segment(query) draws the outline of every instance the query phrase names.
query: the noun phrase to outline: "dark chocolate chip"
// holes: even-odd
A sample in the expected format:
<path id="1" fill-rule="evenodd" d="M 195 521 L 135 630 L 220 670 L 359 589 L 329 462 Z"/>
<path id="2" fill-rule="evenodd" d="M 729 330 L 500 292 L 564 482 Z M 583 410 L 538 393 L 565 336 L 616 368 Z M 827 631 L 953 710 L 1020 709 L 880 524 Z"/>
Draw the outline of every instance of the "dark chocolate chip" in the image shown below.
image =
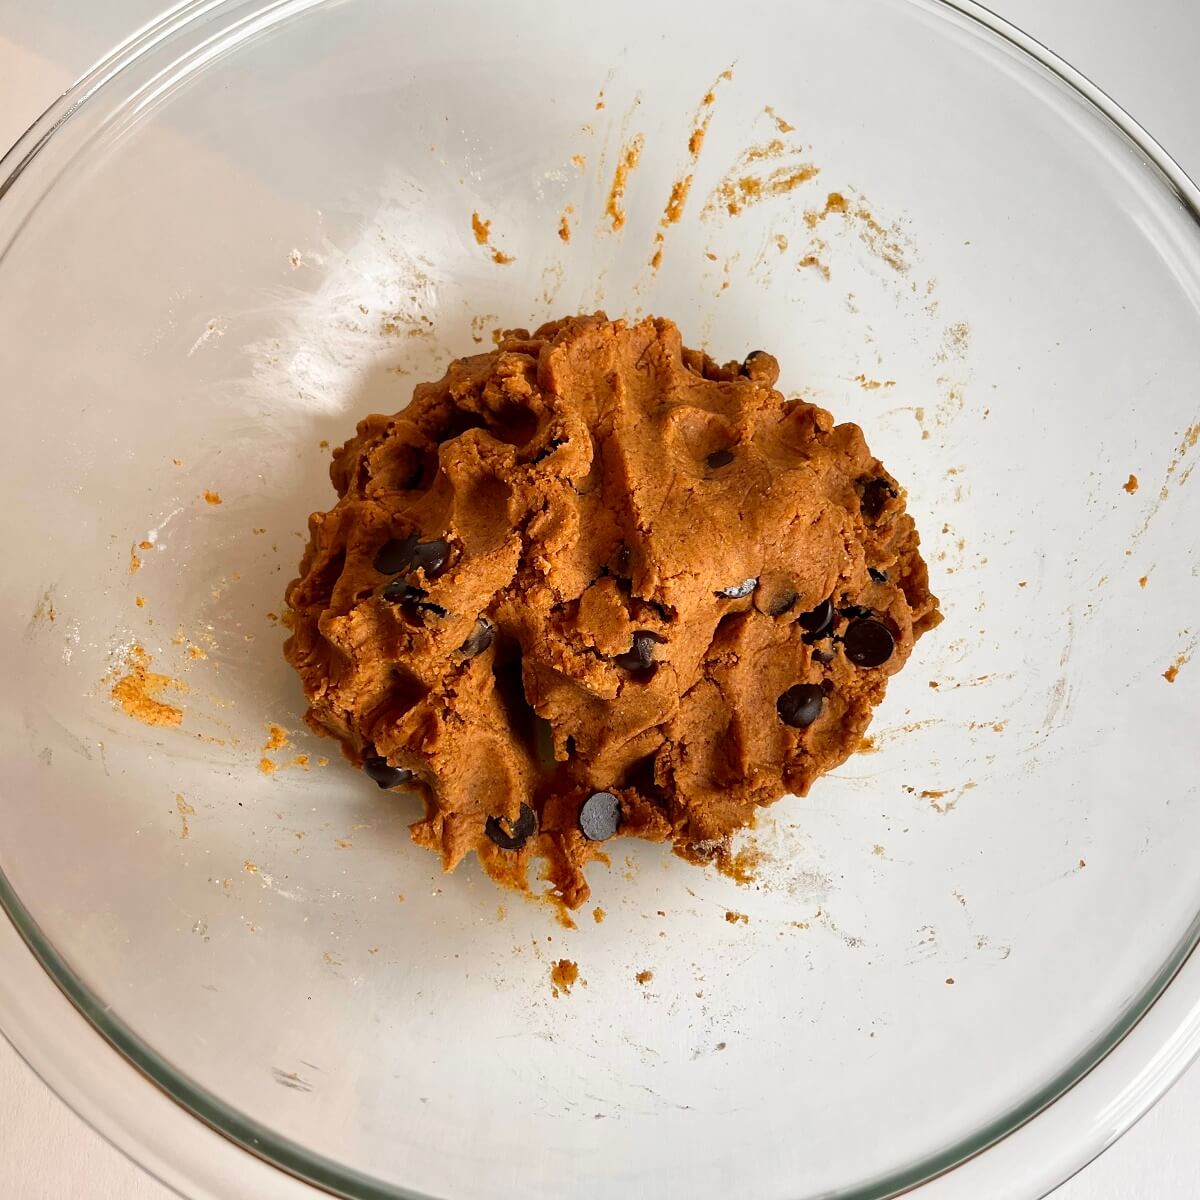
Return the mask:
<path id="1" fill-rule="evenodd" d="M 804 640 L 810 643 L 828 635 L 828 631 L 832 625 L 834 617 L 834 608 L 831 598 L 819 603 L 813 610 L 802 613 L 797 620 L 806 633 Z"/>
<path id="2" fill-rule="evenodd" d="M 544 447 L 539 450 L 531 460 L 532 464 L 537 464 L 545 460 L 559 448 L 567 443 L 567 439 L 552 437 Z"/>
<path id="3" fill-rule="evenodd" d="M 847 657 L 855 666 L 867 668 L 879 667 L 889 660 L 895 649 L 895 638 L 887 626 L 880 621 L 868 618 L 854 621 L 848 628 L 842 638 L 844 649 Z"/>
<path id="4" fill-rule="evenodd" d="M 527 804 L 521 804 L 518 817 L 515 821 L 490 815 L 485 822 L 485 831 L 489 839 L 500 848 L 506 850 L 520 850 L 536 830 L 537 822 L 533 811 Z"/>
<path id="5" fill-rule="evenodd" d="M 636 631 L 633 636 L 631 649 L 614 657 L 613 663 L 622 669 L 634 672 L 647 671 L 655 666 L 654 653 L 654 645 L 664 641 L 660 636 L 649 631 Z"/>
<path id="6" fill-rule="evenodd" d="M 748 578 L 740 583 L 720 590 L 715 593 L 719 598 L 738 599 L 749 595 L 756 589 L 758 582 L 757 578 Z"/>
<path id="7" fill-rule="evenodd" d="M 439 540 L 417 543 L 412 552 L 410 570 L 422 569 L 427 579 L 434 579 L 444 572 L 449 562 L 450 546 L 445 540 Z"/>
<path id="8" fill-rule="evenodd" d="M 873 610 L 864 606 L 851 604 L 843 606 L 838 610 L 842 616 L 850 620 L 856 620 L 873 617 Z"/>
<path id="9" fill-rule="evenodd" d="M 415 613 L 427 611 L 441 617 L 447 616 L 447 609 L 426 599 L 428 592 L 399 578 L 393 580 L 382 589 L 381 596 L 387 602 L 400 605 L 407 611 Z"/>
<path id="10" fill-rule="evenodd" d="M 619 798 L 611 792 L 601 791 L 592 794 L 584 803 L 579 813 L 579 827 L 585 838 L 591 841 L 604 841 L 614 836 L 620 827 L 622 816 L 621 806 Z"/>
<path id="11" fill-rule="evenodd" d="M 732 451 L 728 449 L 720 449 L 713 452 L 707 456 L 706 462 L 709 468 L 718 469 L 728 465 L 734 461 L 734 455 Z"/>
<path id="12" fill-rule="evenodd" d="M 398 578 L 392 580 L 382 589 L 381 596 L 387 602 L 415 608 L 427 597 L 428 593 L 423 589 L 407 582 L 402 579 Z"/>
<path id="13" fill-rule="evenodd" d="M 414 535 L 401 539 L 393 538 L 384 543 L 376 553 L 373 563 L 375 570 L 381 574 L 392 575 L 400 574 L 411 566 L 413 552 L 418 543 L 418 537 Z"/>
<path id="14" fill-rule="evenodd" d="M 486 617 L 478 618 L 472 631 L 459 649 L 460 653 L 469 658 L 484 652 L 491 645 L 494 638 L 494 626 Z"/>
<path id="15" fill-rule="evenodd" d="M 868 573 L 871 579 L 878 583 L 885 583 L 889 582 L 889 576 L 887 572 L 873 567 L 868 567 Z"/>
<path id="16" fill-rule="evenodd" d="M 384 757 L 373 755 L 364 759 L 363 770 L 366 775 L 377 783 L 380 788 L 386 789 L 398 786 L 411 780 L 413 776 L 413 772 L 409 770 L 392 766 Z"/>
<path id="17" fill-rule="evenodd" d="M 382 574 L 397 575 L 411 570 L 423 569 L 427 578 L 435 578 L 443 572 L 448 563 L 450 550 L 449 544 L 441 539 L 421 543 L 415 534 L 403 539 L 391 539 L 378 550 L 373 561 L 374 568 Z"/>
<path id="18" fill-rule="evenodd" d="M 746 375 L 750 373 L 749 369 L 756 358 L 767 353 L 761 350 L 754 350 L 746 356 L 741 366 L 741 374 Z"/>
<path id="19" fill-rule="evenodd" d="M 819 648 L 812 649 L 812 660 L 822 665 L 827 665 L 833 662 L 836 655 L 833 650 L 826 650 Z"/>
<path id="20" fill-rule="evenodd" d="M 898 491 L 886 478 L 875 476 L 858 478 L 855 485 L 860 499 L 860 510 L 866 519 L 874 521 L 880 516 L 888 501 L 897 497 Z"/>
<path id="21" fill-rule="evenodd" d="M 811 725 L 821 713 L 824 701 L 824 694 L 820 685 L 812 684 L 797 684 L 788 689 L 778 698 L 777 709 L 780 719 L 786 724 L 794 728 L 805 728 Z"/>
<path id="22" fill-rule="evenodd" d="M 783 615 L 793 608 L 799 598 L 796 592 L 792 591 L 783 593 L 771 602 L 767 609 L 768 615 L 775 617 Z"/>

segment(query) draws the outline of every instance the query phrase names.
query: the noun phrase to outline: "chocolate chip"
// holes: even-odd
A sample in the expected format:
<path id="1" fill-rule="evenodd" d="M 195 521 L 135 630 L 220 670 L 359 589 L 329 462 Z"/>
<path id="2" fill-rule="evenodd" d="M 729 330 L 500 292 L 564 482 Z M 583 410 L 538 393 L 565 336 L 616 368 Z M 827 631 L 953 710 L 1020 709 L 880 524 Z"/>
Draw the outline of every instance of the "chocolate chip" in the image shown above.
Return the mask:
<path id="1" fill-rule="evenodd" d="M 845 652 L 850 662 L 859 667 L 870 668 L 879 667 L 889 660 L 895 649 L 895 638 L 887 626 L 880 621 L 868 618 L 854 621 L 845 632 L 842 639 Z"/>
<path id="2" fill-rule="evenodd" d="M 417 543 L 412 553 L 410 570 L 423 570 L 427 579 L 434 579 L 444 572 L 449 562 L 450 546 L 445 540 L 439 540 Z"/>
<path id="3" fill-rule="evenodd" d="M 718 469 L 728 465 L 734 461 L 734 455 L 732 451 L 728 449 L 720 449 L 713 452 L 707 456 L 706 462 L 709 468 Z"/>
<path id="4" fill-rule="evenodd" d="M 366 775 L 377 783 L 380 788 L 386 789 L 398 786 L 411 780 L 413 776 L 413 772 L 409 770 L 392 766 L 384 757 L 373 755 L 364 759 L 363 770 Z"/>
<path id="5" fill-rule="evenodd" d="M 476 620 L 474 628 L 460 647 L 458 651 L 468 658 L 476 656 L 486 650 L 491 645 L 494 638 L 494 626 L 487 618 L 481 617 Z"/>
<path id="6" fill-rule="evenodd" d="M 374 569 L 383 574 L 396 575 L 421 568 L 429 579 L 435 578 L 443 572 L 448 564 L 450 549 L 449 543 L 439 539 L 421 543 L 415 534 L 403 539 L 391 539 L 378 550 L 373 561 Z"/>
<path id="7" fill-rule="evenodd" d="M 375 570 L 381 574 L 396 575 L 408 569 L 411 565 L 413 552 L 418 543 L 418 537 L 414 535 L 401 539 L 390 539 L 382 545 L 376 553 L 373 563 Z"/>
<path id="8" fill-rule="evenodd" d="M 746 356 L 741 366 L 741 374 L 746 375 L 750 375 L 750 368 L 753 366 L 754 360 L 767 353 L 761 350 L 754 350 Z"/>
<path id="9" fill-rule="evenodd" d="M 614 657 L 613 663 L 622 669 L 633 672 L 641 672 L 649 670 L 655 666 L 654 655 L 654 645 L 665 640 L 651 631 L 636 631 L 633 636 L 631 649 Z"/>
<path id="10" fill-rule="evenodd" d="M 592 794 L 584 803 L 579 813 L 579 827 L 585 838 L 591 841 L 604 841 L 614 836 L 620 827 L 622 815 L 620 799 L 611 792 L 601 791 Z"/>
<path id="11" fill-rule="evenodd" d="M 489 839 L 500 848 L 506 850 L 520 850 L 536 830 L 537 824 L 535 814 L 528 805 L 522 803 L 516 821 L 512 822 L 507 818 L 489 816 L 485 824 L 485 831 Z"/>
<path id="12" fill-rule="evenodd" d="M 444 570 L 449 558 L 450 548 L 448 542 L 438 539 L 422 543 L 414 533 L 403 539 L 389 539 L 376 553 L 373 563 L 376 570 L 383 574 L 396 575 L 421 568 L 429 578 L 434 578 Z"/>
<path id="13" fill-rule="evenodd" d="M 381 591 L 381 597 L 387 602 L 416 608 L 428 595 L 425 590 L 398 578 L 390 581 Z"/>
<path id="14" fill-rule="evenodd" d="M 793 608 L 799 598 L 797 592 L 791 591 L 783 593 L 772 601 L 767 608 L 768 615 L 775 617 L 783 615 Z"/>
<path id="15" fill-rule="evenodd" d="M 757 586 L 758 582 L 757 578 L 748 578 L 740 583 L 720 590 L 715 593 L 718 597 L 733 599 L 743 598 L 753 592 Z"/>
<path id="16" fill-rule="evenodd" d="M 834 607 L 831 599 L 827 599 L 819 604 L 813 609 L 799 615 L 798 622 L 807 633 L 803 640 L 810 643 L 827 636 L 834 619 Z"/>
<path id="17" fill-rule="evenodd" d="M 860 501 L 860 510 L 863 516 L 872 521 L 878 519 L 889 500 L 899 496 L 896 487 L 885 478 L 876 476 L 858 478 L 855 485 Z"/>
<path id="18" fill-rule="evenodd" d="M 822 665 L 827 665 L 833 662 L 836 656 L 834 650 L 826 650 L 819 648 L 812 649 L 812 660 Z"/>
<path id="19" fill-rule="evenodd" d="M 838 610 L 840 614 L 850 620 L 856 620 L 866 618 L 873 616 L 873 610 L 864 606 L 851 604 L 843 606 Z"/>
<path id="20" fill-rule="evenodd" d="M 886 583 L 890 580 L 887 572 L 873 567 L 868 567 L 868 573 L 871 579 L 878 583 Z"/>
<path id="21" fill-rule="evenodd" d="M 556 451 L 557 449 L 566 444 L 568 439 L 562 438 L 552 437 L 544 447 L 539 450 L 531 460 L 531 464 L 537 464 L 543 461 Z"/>
<path id="22" fill-rule="evenodd" d="M 811 725 L 821 713 L 824 701 L 824 692 L 818 684 L 797 684 L 788 689 L 778 698 L 777 709 L 780 719 L 786 724 L 794 728 L 805 728 Z"/>
<path id="23" fill-rule="evenodd" d="M 445 608 L 426 599 L 428 593 L 423 589 L 398 578 L 394 579 L 383 588 L 380 594 L 387 603 L 398 604 L 406 610 L 415 613 L 426 611 L 431 612 L 443 618 L 448 614 Z"/>

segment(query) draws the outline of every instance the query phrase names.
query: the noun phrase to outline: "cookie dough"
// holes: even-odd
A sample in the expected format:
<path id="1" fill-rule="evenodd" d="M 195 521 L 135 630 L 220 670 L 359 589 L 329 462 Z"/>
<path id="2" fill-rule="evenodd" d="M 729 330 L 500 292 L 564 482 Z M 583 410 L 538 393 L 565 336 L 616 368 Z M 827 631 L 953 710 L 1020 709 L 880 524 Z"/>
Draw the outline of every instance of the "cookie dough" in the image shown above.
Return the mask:
<path id="1" fill-rule="evenodd" d="M 778 362 L 760 350 L 725 366 L 684 345 L 670 320 L 611 321 L 598 314 L 510 332 L 495 351 L 455 360 L 440 381 L 416 386 L 411 404 L 395 415 L 371 415 L 332 459 L 337 505 L 310 518 L 308 549 L 287 594 L 293 630 L 285 651 L 305 685 L 310 726 L 339 740 L 348 758 L 381 786 L 419 791 L 426 809 L 411 835 L 452 869 L 472 850 L 497 882 L 525 890 L 534 858 L 562 904 L 575 909 L 590 895 L 583 868 L 622 835 L 669 842 L 685 857 L 711 859 L 727 852 L 730 835 L 786 792 L 801 794 L 857 749 L 890 677 L 904 665 L 917 638 L 941 619 L 902 489 L 867 448 L 860 428 L 777 391 Z"/>

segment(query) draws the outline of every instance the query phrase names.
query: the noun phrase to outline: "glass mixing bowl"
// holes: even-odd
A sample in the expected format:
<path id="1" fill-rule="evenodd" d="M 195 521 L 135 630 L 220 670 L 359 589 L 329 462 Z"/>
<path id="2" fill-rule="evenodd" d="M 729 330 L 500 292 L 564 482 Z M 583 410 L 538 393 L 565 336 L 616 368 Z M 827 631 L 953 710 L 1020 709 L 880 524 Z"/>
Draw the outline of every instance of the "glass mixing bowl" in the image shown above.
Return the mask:
<path id="1" fill-rule="evenodd" d="M 0 1017 L 13 1040 L 81 1112 L 192 1196 L 300 1195 L 306 1180 L 352 1197 L 886 1197 L 918 1184 L 925 1197 L 1032 1197 L 1057 1182 L 1128 1125 L 1182 1069 L 1200 1042 L 1198 775 L 1198 613 L 1200 260 L 1196 191 L 1154 143 L 1070 70 L 975 7 L 922 0 L 708 4 L 237 3 L 205 0 L 139 33 L 53 107 L 4 161 L 0 196 L 3 537 L 0 841 Z M 492 330 L 601 306 L 614 314 L 663 313 L 721 360 L 766 347 L 781 358 L 784 385 L 857 422 L 909 492 L 947 618 L 892 684 L 866 752 L 798 799 L 784 798 L 745 839 L 762 857 L 750 886 L 695 869 L 655 846 L 620 845 L 575 930 L 465 868 L 448 878 L 406 838 L 416 801 L 380 792 L 306 729 L 278 618 L 311 510 L 329 506 L 328 453 L 367 411 L 394 411 L 452 356 L 491 345 Z M 549 972 L 560 958 L 578 963 L 579 983 L 554 995 Z"/>

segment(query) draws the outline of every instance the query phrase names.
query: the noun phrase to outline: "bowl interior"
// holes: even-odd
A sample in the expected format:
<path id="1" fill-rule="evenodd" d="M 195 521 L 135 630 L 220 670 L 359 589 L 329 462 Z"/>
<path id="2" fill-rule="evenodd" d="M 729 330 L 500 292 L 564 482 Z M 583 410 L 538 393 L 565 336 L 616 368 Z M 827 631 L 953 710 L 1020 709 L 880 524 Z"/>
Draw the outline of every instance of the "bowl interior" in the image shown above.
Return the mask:
<path id="1" fill-rule="evenodd" d="M 0 864 L 5 902 L 64 957 L 111 1023 L 145 1044 L 168 1090 L 258 1126 L 259 1149 L 303 1174 L 322 1159 L 347 1191 L 461 1197 L 644 1194 L 782 1197 L 884 1195 L 977 1149 L 1071 1083 L 1146 1004 L 1196 938 L 1197 878 L 1197 562 L 1200 240 L 1192 213 L 1132 144 L 1059 79 L 956 11 L 924 0 L 767 3 L 739 16 L 715 5 L 478 6 L 459 1 L 428 7 L 363 3 L 220 8 L 119 75 L 57 133 L 0 205 L 0 326 L 6 333 L 0 629 L 8 665 L 0 701 Z M 893 682 L 867 754 L 767 813 L 745 843 L 761 859 L 749 886 L 694 869 L 656 847 L 619 845 L 573 930 L 466 867 L 448 878 L 406 839 L 416 802 L 380 793 L 302 726 L 303 698 L 282 656 L 281 595 L 300 557 L 307 513 L 332 503 L 327 457 L 366 412 L 396 410 L 453 356 L 491 345 L 493 330 L 591 309 L 667 315 L 719 359 L 768 348 L 782 360 L 782 385 L 855 422 L 909 493 L 947 619 Z M 565 957 L 581 979 L 555 995 L 550 969 Z"/>

